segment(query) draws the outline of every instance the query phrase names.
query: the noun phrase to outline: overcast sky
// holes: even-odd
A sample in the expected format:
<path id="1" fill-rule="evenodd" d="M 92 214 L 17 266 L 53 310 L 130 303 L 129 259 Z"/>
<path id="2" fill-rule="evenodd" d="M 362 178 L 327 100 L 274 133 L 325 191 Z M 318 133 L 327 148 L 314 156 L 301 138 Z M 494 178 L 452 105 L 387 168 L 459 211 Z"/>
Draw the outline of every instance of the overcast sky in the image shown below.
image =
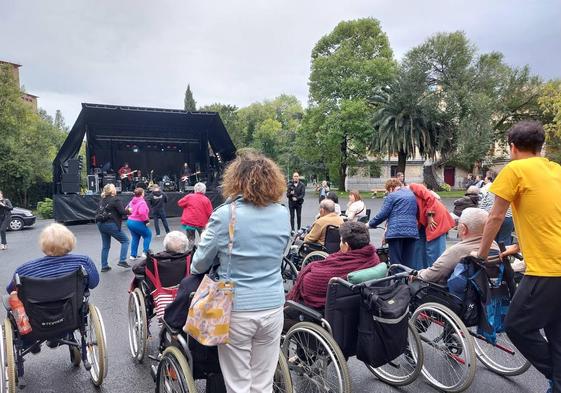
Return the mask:
<path id="1" fill-rule="evenodd" d="M 509 64 L 521 66 L 527 64 L 544 79 L 561 78 L 561 0 L 476 0 L 464 1 L 440 0 L 409 1 L 299 0 L 176 1 L 166 0 L 65 0 L 0 0 L 0 59 L 22 64 L 21 80 L 28 92 L 40 96 L 39 104 L 52 115 L 60 108 L 69 125 L 73 124 L 81 108 L 80 102 L 88 102 L 171 108 L 182 108 L 185 88 L 190 83 L 198 105 L 220 102 L 242 106 L 265 99 L 271 99 L 283 93 L 295 95 L 306 104 L 311 49 L 321 36 L 327 34 L 342 20 L 370 17 L 379 19 L 397 58 L 435 32 L 463 30 L 481 51 L 501 50 Z"/>

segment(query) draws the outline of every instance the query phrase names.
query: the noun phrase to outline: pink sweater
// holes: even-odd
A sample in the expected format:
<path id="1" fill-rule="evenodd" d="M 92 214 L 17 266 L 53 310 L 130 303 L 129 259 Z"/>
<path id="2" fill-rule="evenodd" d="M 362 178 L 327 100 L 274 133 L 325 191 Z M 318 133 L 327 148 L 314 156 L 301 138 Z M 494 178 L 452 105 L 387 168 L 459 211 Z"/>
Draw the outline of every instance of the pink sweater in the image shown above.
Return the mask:
<path id="1" fill-rule="evenodd" d="M 134 197 L 130 202 L 128 206 L 131 210 L 131 213 L 128 218 L 129 220 L 140 221 L 144 222 L 149 220 L 149 208 L 146 202 L 143 197 Z"/>

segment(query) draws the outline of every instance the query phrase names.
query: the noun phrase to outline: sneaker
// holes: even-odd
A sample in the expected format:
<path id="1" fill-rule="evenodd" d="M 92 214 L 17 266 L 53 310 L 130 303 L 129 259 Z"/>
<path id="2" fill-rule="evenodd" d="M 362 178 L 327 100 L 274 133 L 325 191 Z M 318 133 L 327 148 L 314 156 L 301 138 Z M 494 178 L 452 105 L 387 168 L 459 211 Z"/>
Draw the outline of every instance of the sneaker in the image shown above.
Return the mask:
<path id="1" fill-rule="evenodd" d="M 117 265 L 124 268 L 130 268 L 131 266 L 125 261 L 119 261 Z"/>
<path id="2" fill-rule="evenodd" d="M 547 393 L 553 393 L 553 380 L 548 380 L 549 387 L 548 388 L 546 392 Z"/>
<path id="3" fill-rule="evenodd" d="M 129 256 L 130 261 L 131 260 L 134 260 L 138 257 L 134 256 L 131 256 L 133 255 Z"/>
<path id="4" fill-rule="evenodd" d="M 146 258 L 146 254 L 144 253 L 142 253 L 140 257 L 142 258 Z"/>
<path id="5" fill-rule="evenodd" d="M 158 234 L 157 233 L 156 238 L 160 238 L 161 236 L 162 235 Z"/>
<path id="6" fill-rule="evenodd" d="M 111 267 L 109 266 L 105 266 L 101 268 L 101 272 L 106 272 L 111 270 Z"/>

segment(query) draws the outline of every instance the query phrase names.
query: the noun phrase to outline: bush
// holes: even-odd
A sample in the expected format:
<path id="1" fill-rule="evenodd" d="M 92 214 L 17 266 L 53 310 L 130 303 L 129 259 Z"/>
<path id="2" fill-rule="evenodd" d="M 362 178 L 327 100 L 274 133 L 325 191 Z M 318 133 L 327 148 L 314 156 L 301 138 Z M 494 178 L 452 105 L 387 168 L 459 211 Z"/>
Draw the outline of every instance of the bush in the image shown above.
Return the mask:
<path id="1" fill-rule="evenodd" d="M 451 191 L 451 187 L 450 185 L 446 183 L 442 183 L 440 186 L 440 190 L 443 191 L 449 192 Z"/>
<path id="2" fill-rule="evenodd" d="M 38 202 L 37 207 L 37 211 L 40 217 L 44 219 L 52 219 L 54 215 L 53 212 L 53 200 L 49 198 L 46 198 L 42 201 Z"/>

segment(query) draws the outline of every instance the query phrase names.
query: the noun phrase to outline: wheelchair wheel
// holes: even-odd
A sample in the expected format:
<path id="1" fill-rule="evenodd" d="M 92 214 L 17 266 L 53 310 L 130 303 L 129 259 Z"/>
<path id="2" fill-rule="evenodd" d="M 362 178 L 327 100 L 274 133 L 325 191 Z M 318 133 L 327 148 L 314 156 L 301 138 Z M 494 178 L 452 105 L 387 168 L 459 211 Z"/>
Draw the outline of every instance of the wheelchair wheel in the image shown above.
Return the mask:
<path id="1" fill-rule="evenodd" d="M 310 253 L 303 259 L 302 264 L 302 268 L 303 268 L 308 264 L 312 262 L 319 261 L 326 259 L 329 255 L 327 252 L 321 251 L 314 251 Z"/>
<path id="2" fill-rule="evenodd" d="M 522 374 L 530 368 L 531 364 L 523 356 L 510 340 L 505 332 L 497 333 L 496 342 L 494 345 L 476 333 L 477 328 L 474 327 L 469 329 L 474 338 L 474 344 L 477 357 L 488 369 L 500 375 L 507 376 L 514 376 Z"/>
<path id="3" fill-rule="evenodd" d="M 314 323 L 306 322 L 300 322 L 293 326 L 287 333 L 283 343 L 282 350 L 288 360 L 295 392 L 301 392 L 351 393 L 351 384 L 349 372 L 344 356 L 337 344 L 327 331 Z"/>
<path id="4" fill-rule="evenodd" d="M 128 325 L 129 345 L 131 353 L 134 359 L 139 362 L 142 362 L 146 351 L 147 343 L 147 326 L 148 322 L 145 303 L 143 294 L 140 288 L 137 288 L 129 294 L 128 315 Z"/>
<path id="5" fill-rule="evenodd" d="M 474 378 L 476 369 L 476 356 L 472 337 L 464 324 L 456 314 L 448 308 L 440 304 L 428 302 L 419 306 L 414 312 L 411 319 L 424 345 L 423 349 L 424 357 L 422 372 L 428 383 L 437 389 L 447 392 L 461 392 L 469 388 Z"/>
<path id="6" fill-rule="evenodd" d="M 274 376 L 273 385 L 273 393 L 292 393 L 293 389 L 290 371 L 286 358 L 282 352 L 279 352 L 279 361 L 276 368 Z"/>
<path id="7" fill-rule="evenodd" d="M 377 378 L 386 383 L 395 386 L 404 386 L 413 382 L 421 372 L 424 358 L 421 338 L 410 320 L 408 327 L 408 345 L 406 351 L 395 359 L 385 365 L 375 368 L 365 362 L 366 366 Z"/>
<path id="8" fill-rule="evenodd" d="M 2 343 L 3 346 L 2 351 L 2 376 L 1 380 L 2 384 L 2 392 L 13 393 L 17 392 L 17 370 L 15 360 L 15 356 L 13 340 L 13 325 L 7 317 L 4 321 Z"/>
<path id="9" fill-rule="evenodd" d="M 165 349 L 159 363 L 157 372 L 156 383 L 156 393 L 197 393 L 197 388 L 191 373 L 191 370 L 185 357 L 181 351 L 177 347 L 170 346 Z"/>
<path id="10" fill-rule="evenodd" d="M 100 386 L 106 376 L 108 363 L 106 348 L 106 344 L 105 331 L 103 321 L 98 309 L 93 305 L 89 303 L 89 323 L 87 327 L 86 340 L 87 359 L 91 366 L 90 370 L 90 378 L 95 386 Z"/>
<path id="11" fill-rule="evenodd" d="M 283 284 L 285 293 L 288 293 L 292 288 L 296 280 L 298 274 L 298 270 L 291 260 L 285 257 L 281 263 L 281 273 L 283 280 Z"/>

